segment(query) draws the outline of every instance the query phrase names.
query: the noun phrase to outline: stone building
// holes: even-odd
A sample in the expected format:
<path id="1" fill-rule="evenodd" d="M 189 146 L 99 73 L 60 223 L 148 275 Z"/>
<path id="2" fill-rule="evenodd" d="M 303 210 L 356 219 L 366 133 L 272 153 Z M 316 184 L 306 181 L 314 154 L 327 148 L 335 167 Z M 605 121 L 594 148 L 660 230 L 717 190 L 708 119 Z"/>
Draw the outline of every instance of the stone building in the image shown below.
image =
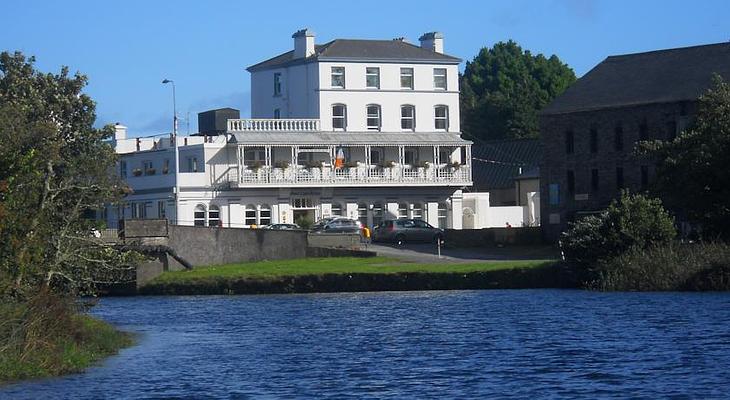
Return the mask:
<path id="1" fill-rule="evenodd" d="M 542 110 L 540 118 L 543 157 L 540 168 L 541 223 L 545 237 L 549 240 L 556 240 L 560 232 L 566 229 L 568 223 L 583 215 L 601 211 L 625 188 L 635 192 L 647 189 L 655 178 L 655 167 L 653 161 L 634 156 L 636 142 L 643 140 L 671 140 L 689 125 L 696 114 L 698 97 L 710 87 L 713 73 L 730 79 L 730 42 L 706 45 L 608 57 L 582 77 L 563 94 Z"/>

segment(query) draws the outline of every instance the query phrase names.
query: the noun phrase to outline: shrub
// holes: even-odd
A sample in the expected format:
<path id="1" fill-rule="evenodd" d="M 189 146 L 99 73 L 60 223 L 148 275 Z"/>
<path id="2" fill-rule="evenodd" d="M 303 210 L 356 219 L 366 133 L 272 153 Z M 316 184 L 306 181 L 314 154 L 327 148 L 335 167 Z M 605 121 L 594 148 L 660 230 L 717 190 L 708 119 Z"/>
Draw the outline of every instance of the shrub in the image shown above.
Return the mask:
<path id="1" fill-rule="evenodd" d="M 574 223 L 569 230 L 561 235 L 561 245 L 566 261 L 571 265 L 586 273 L 585 279 L 591 280 L 596 278 L 596 274 L 599 262 L 607 261 L 635 248 L 644 249 L 671 241 L 676 235 L 673 220 L 663 207 L 660 200 L 651 198 L 638 194 L 633 195 L 624 190 L 619 198 L 613 201 L 609 206 L 606 211 L 599 215 L 586 217 Z"/>

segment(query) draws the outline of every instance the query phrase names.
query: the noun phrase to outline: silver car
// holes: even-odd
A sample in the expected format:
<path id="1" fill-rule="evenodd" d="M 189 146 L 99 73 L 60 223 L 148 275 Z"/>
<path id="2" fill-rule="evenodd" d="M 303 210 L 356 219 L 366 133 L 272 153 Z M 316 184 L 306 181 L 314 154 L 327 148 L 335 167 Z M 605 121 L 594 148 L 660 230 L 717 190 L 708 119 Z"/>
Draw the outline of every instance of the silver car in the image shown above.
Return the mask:
<path id="1" fill-rule="evenodd" d="M 443 241 L 444 237 L 444 230 L 436 228 L 424 221 L 419 219 L 399 219 L 385 221 L 376 228 L 373 233 L 373 241 L 394 242 L 400 245 L 406 242 L 432 242 Z"/>

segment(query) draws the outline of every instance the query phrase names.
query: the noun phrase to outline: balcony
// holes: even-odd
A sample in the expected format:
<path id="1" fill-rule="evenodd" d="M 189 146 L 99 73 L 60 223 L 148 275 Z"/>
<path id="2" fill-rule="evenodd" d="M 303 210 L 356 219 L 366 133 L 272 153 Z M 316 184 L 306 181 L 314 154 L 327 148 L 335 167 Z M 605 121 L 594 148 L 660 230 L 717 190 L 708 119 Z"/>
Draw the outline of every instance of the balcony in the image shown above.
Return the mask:
<path id="1" fill-rule="evenodd" d="M 249 132 L 316 132 L 320 131 L 320 123 L 319 119 L 229 119 L 227 122 L 228 133 Z"/>
<path id="2" fill-rule="evenodd" d="M 276 187 L 299 186 L 398 186 L 406 185 L 415 186 L 462 186 L 471 185 L 471 172 L 469 166 L 436 165 L 432 164 L 426 167 L 414 167 L 403 165 L 397 165 L 386 168 L 373 165 L 365 165 L 347 168 L 333 168 L 328 166 L 307 168 L 302 166 L 296 166 L 284 168 L 273 168 L 264 166 L 259 168 L 249 168 L 245 167 L 240 170 L 236 168 L 229 169 L 228 180 L 232 187 L 260 187 L 265 186 Z"/>

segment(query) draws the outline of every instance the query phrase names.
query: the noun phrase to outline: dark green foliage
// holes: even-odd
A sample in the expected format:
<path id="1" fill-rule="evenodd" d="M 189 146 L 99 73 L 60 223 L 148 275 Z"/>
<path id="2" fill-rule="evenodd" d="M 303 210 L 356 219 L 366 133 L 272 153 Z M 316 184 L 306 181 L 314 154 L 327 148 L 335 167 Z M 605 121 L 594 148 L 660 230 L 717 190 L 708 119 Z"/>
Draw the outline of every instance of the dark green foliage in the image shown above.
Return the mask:
<path id="1" fill-rule="evenodd" d="M 605 212 L 598 216 L 590 216 L 574 223 L 569 230 L 561 235 L 561 245 L 567 262 L 585 274 L 584 279 L 588 281 L 595 279 L 599 271 L 599 263 L 619 256 L 632 249 L 646 249 L 652 246 L 669 242 L 676 236 L 672 218 L 662 206 L 661 201 L 638 194 L 630 194 L 625 190 L 619 198 L 613 201 Z"/>
<path id="2" fill-rule="evenodd" d="M 721 243 L 685 244 L 671 242 L 666 244 L 645 249 L 636 248 L 601 265 L 600 278 L 594 283 L 596 289 L 614 291 L 666 291 L 689 290 L 695 291 L 712 290 L 730 290 L 730 246 Z"/>
<path id="3" fill-rule="evenodd" d="M 658 160 L 656 189 L 666 200 L 669 207 L 684 211 L 689 219 L 701 227 L 703 238 L 729 240 L 730 238 L 730 86 L 717 76 L 713 87 L 700 98 L 697 118 L 692 128 L 684 132 L 672 141 L 643 143 L 641 149 L 646 154 L 651 154 Z"/>
<path id="4" fill-rule="evenodd" d="M 499 42 L 491 48 L 482 48 L 477 56 L 471 61 L 467 63 L 460 82 L 461 128 L 464 137 L 485 140 L 520 138 L 534 138 L 539 136 L 538 112 L 576 80 L 574 72 L 555 55 L 547 58 L 541 54 L 534 56 L 528 51 L 523 51 L 518 44 L 510 40 L 506 42 Z"/>

